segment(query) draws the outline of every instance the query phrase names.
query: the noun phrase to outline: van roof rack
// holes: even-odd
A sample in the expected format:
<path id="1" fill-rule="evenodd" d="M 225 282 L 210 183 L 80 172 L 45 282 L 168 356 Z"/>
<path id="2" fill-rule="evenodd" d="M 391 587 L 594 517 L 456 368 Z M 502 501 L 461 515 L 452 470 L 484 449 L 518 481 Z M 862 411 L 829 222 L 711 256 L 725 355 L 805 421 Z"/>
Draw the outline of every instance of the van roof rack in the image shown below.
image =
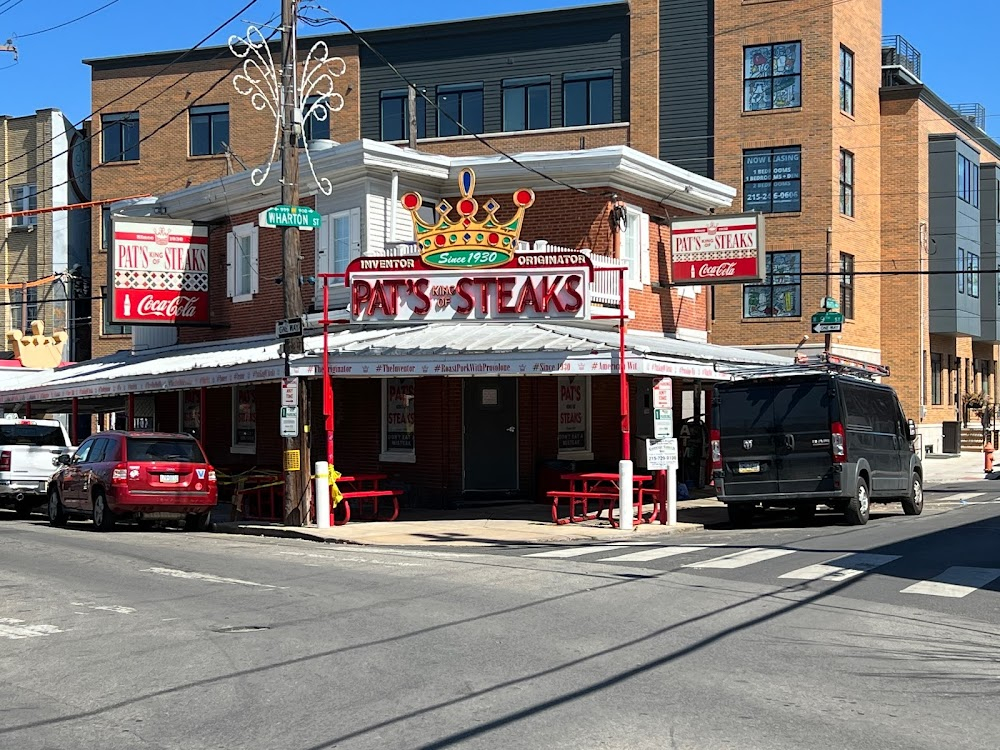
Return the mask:
<path id="1" fill-rule="evenodd" d="M 815 372 L 834 373 L 873 380 L 877 377 L 890 377 L 890 370 L 888 366 L 828 353 L 822 353 L 817 355 L 808 356 L 801 354 L 796 355 L 793 363 L 774 365 L 750 365 L 716 364 L 716 370 L 731 375 L 734 379 L 772 376 L 797 375 Z"/>

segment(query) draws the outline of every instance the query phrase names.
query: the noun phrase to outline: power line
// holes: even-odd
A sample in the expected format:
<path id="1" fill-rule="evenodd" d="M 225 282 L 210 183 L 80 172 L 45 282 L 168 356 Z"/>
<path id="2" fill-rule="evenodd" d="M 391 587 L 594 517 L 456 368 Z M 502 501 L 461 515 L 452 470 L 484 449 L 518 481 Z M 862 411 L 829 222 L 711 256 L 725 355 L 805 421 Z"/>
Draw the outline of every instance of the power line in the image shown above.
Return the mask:
<path id="1" fill-rule="evenodd" d="M 16 35 L 16 38 L 26 38 L 49 32 L 64 27 L 93 15 L 119 2 L 121 0 L 110 0 L 109 2 L 97 8 L 77 17 L 54 26 L 25 34 Z"/>
<path id="2" fill-rule="evenodd" d="M 17 5 L 21 4 L 24 0 L 14 0 L 13 4 L 7 5 L 9 6 L 0 10 L 0 15 L 3 15 L 11 10 L 13 10 Z"/>

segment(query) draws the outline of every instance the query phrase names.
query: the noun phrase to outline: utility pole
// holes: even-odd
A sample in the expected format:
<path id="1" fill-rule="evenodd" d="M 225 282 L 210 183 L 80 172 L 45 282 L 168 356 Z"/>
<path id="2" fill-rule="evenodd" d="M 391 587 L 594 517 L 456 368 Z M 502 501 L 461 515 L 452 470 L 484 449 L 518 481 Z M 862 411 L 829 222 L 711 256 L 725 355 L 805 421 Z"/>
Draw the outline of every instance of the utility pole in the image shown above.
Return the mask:
<path id="1" fill-rule="evenodd" d="M 281 187 L 281 201 L 283 205 L 297 206 L 299 199 L 299 130 L 301 124 L 296 122 L 296 58 L 297 0 L 281 0 Z M 303 433 L 303 424 L 308 422 L 308 401 L 305 387 L 299 387 L 298 394 L 299 431 L 296 436 L 284 439 L 285 458 L 284 509 L 284 524 L 295 526 L 305 525 L 308 520 L 308 502 L 306 495 L 309 471 L 308 433 Z M 302 319 L 303 307 L 300 284 L 301 266 L 299 228 L 285 226 L 282 230 L 282 283 L 285 319 Z M 284 340 L 286 376 L 290 375 L 289 356 L 303 353 L 303 341 L 300 336 Z M 297 469 L 289 460 L 296 452 L 298 456 Z"/>
<path id="2" fill-rule="evenodd" d="M 408 88 L 408 112 L 407 121 L 408 143 L 409 148 L 415 150 L 417 146 L 417 105 L 416 89 L 411 84 Z"/>

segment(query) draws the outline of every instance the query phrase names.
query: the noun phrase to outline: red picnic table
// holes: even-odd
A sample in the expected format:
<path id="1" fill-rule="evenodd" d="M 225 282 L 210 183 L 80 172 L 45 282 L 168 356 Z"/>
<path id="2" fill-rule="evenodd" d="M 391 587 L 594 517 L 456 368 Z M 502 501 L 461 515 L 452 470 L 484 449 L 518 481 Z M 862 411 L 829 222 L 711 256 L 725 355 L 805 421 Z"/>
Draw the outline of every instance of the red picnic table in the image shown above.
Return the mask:
<path id="1" fill-rule="evenodd" d="M 598 519 L 606 506 L 608 511 L 608 519 L 612 527 L 618 528 L 619 523 L 614 519 L 613 510 L 619 501 L 619 473 L 585 472 L 562 474 L 561 479 L 568 481 L 569 487 L 565 490 L 553 490 L 547 492 L 547 496 L 552 499 L 552 516 L 554 523 L 563 524 Z M 636 523 L 650 523 L 653 519 L 644 518 L 642 509 L 647 495 L 657 496 L 657 491 L 653 488 L 642 487 L 643 483 L 654 479 L 651 475 L 633 474 L 633 500 Z M 569 518 L 558 517 L 558 506 L 561 501 L 567 501 L 569 505 Z M 588 501 L 597 501 L 598 507 L 597 512 L 588 512 Z M 577 507 L 582 508 L 582 515 L 577 515 Z"/>
<path id="2" fill-rule="evenodd" d="M 358 511 L 362 520 L 376 520 L 393 521 L 398 517 L 399 511 L 398 497 L 402 494 L 402 490 L 381 488 L 379 483 L 389 477 L 384 474 L 357 474 L 353 475 L 342 475 L 336 482 L 343 498 L 341 502 L 331 509 L 331 524 L 339 526 L 348 523 L 351 517 L 350 500 L 358 500 Z M 379 500 L 389 498 L 392 506 L 391 516 L 379 517 Z M 364 514 L 366 503 L 370 503 L 370 514 Z"/>

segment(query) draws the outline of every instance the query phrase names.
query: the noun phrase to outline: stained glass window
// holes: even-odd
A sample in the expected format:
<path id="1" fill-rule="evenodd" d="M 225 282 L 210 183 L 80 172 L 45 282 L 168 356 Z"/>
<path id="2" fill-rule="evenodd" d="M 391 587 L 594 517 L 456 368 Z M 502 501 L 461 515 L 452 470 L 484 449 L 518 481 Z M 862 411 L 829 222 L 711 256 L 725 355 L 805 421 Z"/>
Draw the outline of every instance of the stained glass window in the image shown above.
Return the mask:
<path id="1" fill-rule="evenodd" d="M 797 317 L 801 315 L 801 255 L 800 251 L 766 253 L 766 274 L 763 284 L 744 285 L 744 318 Z"/>
<path id="2" fill-rule="evenodd" d="M 744 111 L 758 111 L 801 106 L 801 42 L 790 42 L 781 44 L 744 47 Z"/>

